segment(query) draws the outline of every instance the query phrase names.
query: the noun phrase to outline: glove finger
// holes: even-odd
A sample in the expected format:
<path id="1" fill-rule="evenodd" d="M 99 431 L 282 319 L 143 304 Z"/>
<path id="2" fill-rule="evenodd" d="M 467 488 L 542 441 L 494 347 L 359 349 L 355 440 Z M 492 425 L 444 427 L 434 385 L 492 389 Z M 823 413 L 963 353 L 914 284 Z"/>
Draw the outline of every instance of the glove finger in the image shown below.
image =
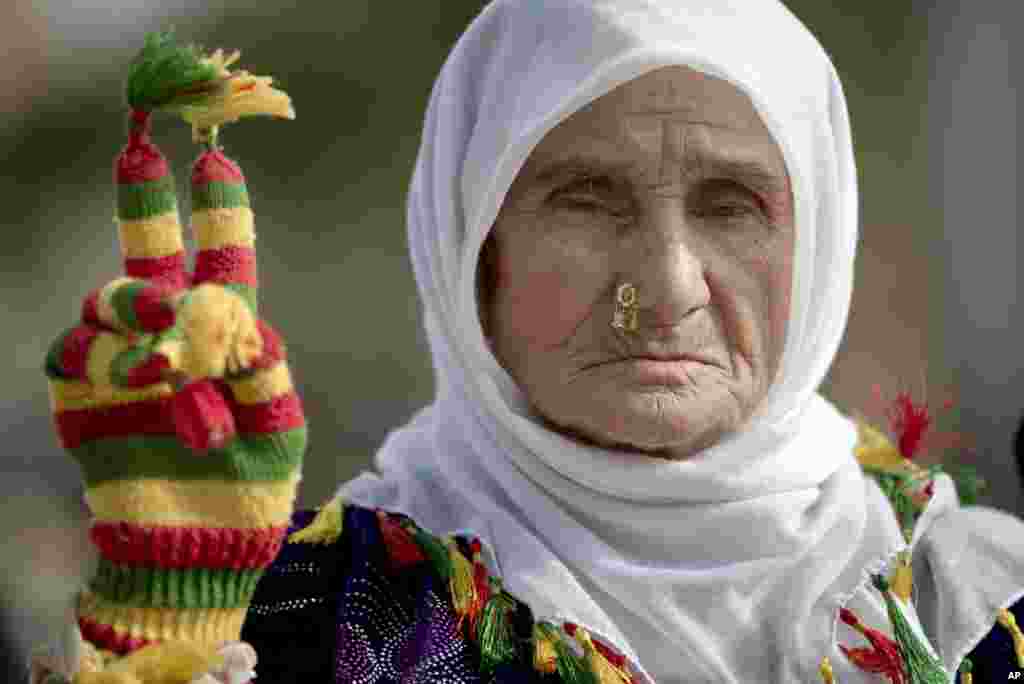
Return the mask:
<path id="1" fill-rule="evenodd" d="M 305 451 L 308 439 L 308 431 L 302 403 L 295 386 L 286 358 L 285 347 L 278 333 L 266 321 L 259 320 L 257 324 L 263 341 L 263 350 L 245 373 L 227 376 L 220 381 L 230 402 L 239 434 L 244 439 L 261 441 L 270 440 L 277 444 L 276 448 L 266 454 L 287 470 L 297 468 Z"/>
<path id="2" fill-rule="evenodd" d="M 173 325 L 175 321 L 174 298 L 175 290 L 166 283 L 153 282 L 138 278 L 120 277 L 95 290 L 85 299 L 82 309 L 82 321 L 88 324 L 128 333 L 157 333 Z"/>
<path id="3" fill-rule="evenodd" d="M 226 286 L 241 296 L 256 314 L 258 306 L 257 289 L 258 283 L 253 212 L 250 205 L 245 179 L 240 167 L 219 149 L 209 149 L 196 160 L 192 174 L 192 203 L 191 230 L 196 242 L 197 251 L 192 284 L 216 283 Z"/>
<path id="4" fill-rule="evenodd" d="M 125 268 L 125 274 L 132 277 L 158 280 L 180 289 L 187 287 L 186 257 L 173 176 L 169 164 L 160 150 L 149 138 L 148 122 L 135 121 L 129 136 L 129 142 L 117 158 L 115 165 L 118 204 L 116 219 Z"/>

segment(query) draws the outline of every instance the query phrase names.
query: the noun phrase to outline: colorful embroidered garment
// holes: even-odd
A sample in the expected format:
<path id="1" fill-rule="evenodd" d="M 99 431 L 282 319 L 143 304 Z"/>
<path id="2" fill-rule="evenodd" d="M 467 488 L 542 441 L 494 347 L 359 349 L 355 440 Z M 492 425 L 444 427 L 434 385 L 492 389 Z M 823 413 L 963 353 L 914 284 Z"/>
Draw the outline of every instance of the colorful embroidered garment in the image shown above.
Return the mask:
<path id="1" fill-rule="evenodd" d="M 326 543 L 288 543 L 259 584 L 241 636 L 259 651 L 258 680 L 261 684 L 312 683 L 360 684 L 430 682 L 586 682 L 590 684 L 627 684 L 641 681 L 611 645 L 580 637 L 582 630 L 572 625 L 535 625 L 529 607 L 504 594 L 509 607 L 503 614 L 504 637 L 486 642 L 495 625 L 485 623 L 487 610 L 463 617 L 457 608 L 458 596 L 453 596 L 451 578 L 445 579 L 440 543 L 399 515 L 388 515 L 358 506 L 344 506 L 341 535 Z M 1018 663 L 1013 633 L 998 623 L 968 656 L 975 684 L 1024 678 L 1024 664 Z M 870 648 L 851 648 L 854 655 L 880 675 L 878 682 L 914 682 L 898 667 L 886 670 L 884 636 L 873 630 Z M 458 552 L 467 564 L 472 563 L 472 540 L 457 538 Z M 306 510 L 295 515 L 292 532 L 309 526 L 315 514 Z M 1024 618 L 1023 599 L 1008 611 L 1019 620 Z M 412 530 L 403 538 L 396 530 Z M 435 559 L 426 544 L 434 544 Z"/>

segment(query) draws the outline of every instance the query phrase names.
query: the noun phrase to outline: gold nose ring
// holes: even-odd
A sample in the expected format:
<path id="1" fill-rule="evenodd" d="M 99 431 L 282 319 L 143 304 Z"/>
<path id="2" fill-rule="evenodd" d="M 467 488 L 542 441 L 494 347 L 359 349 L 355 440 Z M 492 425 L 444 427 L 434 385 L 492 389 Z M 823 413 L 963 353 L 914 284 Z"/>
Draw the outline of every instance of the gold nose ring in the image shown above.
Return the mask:
<path id="1" fill-rule="evenodd" d="M 618 287 L 616 293 L 616 306 L 611 324 L 613 328 L 629 332 L 635 332 L 638 328 L 638 312 L 639 308 L 637 290 L 633 284 L 624 281 Z"/>

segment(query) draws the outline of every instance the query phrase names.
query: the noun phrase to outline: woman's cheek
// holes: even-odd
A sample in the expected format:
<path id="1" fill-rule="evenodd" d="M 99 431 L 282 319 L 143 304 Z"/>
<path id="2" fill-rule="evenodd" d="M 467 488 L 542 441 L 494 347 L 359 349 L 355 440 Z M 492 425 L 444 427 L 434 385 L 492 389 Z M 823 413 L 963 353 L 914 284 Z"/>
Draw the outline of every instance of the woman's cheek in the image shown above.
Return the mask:
<path id="1" fill-rule="evenodd" d="M 564 342 L 588 314 L 592 306 L 592 298 L 585 296 L 590 289 L 586 284 L 573 279 L 571 273 L 563 270 L 535 270 L 526 273 L 503 292 L 506 310 L 500 313 L 525 344 L 532 347 L 550 348 Z"/>

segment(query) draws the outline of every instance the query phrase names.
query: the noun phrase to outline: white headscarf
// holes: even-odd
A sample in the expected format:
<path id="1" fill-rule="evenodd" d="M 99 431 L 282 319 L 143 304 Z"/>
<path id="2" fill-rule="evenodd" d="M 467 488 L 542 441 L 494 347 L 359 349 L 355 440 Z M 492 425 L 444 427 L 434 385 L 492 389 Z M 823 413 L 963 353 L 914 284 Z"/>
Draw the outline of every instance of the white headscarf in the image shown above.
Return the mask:
<path id="1" fill-rule="evenodd" d="M 484 9 L 455 46 L 433 88 L 408 201 L 409 242 L 436 374 L 437 399 L 386 440 L 376 458 L 381 475 L 362 474 L 339 491 L 351 502 L 404 513 L 435 534 L 472 533 L 494 549 L 493 562 L 510 592 L 530 605 L 538 619 L 569 620 L 583 625 L 627 654 L 639 674 L 660 682 L 818 682 L 817 665 L 827 654 L 843 684 L 875 680 L 850 666 L 835 641 L 861 646 L 860 636 L 835 621 L 839 603 L 848 604 L 871 626 L 886 628 L 885 607 L 865 580 L 904 546 L 888 502 L 852 457 L 855 427 L 817 393 L 843 335 L 850 299 L 857 228 L 856 173 L 843 91 L 832 64 L 814 37 L 777 0 L 498 0 Z M 675 462 L 586 446 L 545 427 L 531 412 L 522 391 L 489 351 L 478 316 L 475 279 L 480 249 L 514 178 L 542 137 L 565 118 L 622 83 L 666 65 L 685 65 L 727 81 L 748 95 L 782 151 L 793 187 L 796 232 L 792 307 L 780 373 L 757 414 L 742 431 L 687 461 Z M 941 475 L 914 547 L 941 556 L 952 542 L 971 552 L 939 568 L 925 601 L 936 622 L 928 628 L 949 671 L 991 626 L 996 612 L 1024 591 L 1024 526 L 1009 516 L 984 509 L 959 514 L 951 482 Z M 965 591 L 974 564 L 995 580 Z M 923 534 L 944 526 L 948 532 L 916 544 Z M 997 544 L 984 525 L 1007 533 Z"/>

